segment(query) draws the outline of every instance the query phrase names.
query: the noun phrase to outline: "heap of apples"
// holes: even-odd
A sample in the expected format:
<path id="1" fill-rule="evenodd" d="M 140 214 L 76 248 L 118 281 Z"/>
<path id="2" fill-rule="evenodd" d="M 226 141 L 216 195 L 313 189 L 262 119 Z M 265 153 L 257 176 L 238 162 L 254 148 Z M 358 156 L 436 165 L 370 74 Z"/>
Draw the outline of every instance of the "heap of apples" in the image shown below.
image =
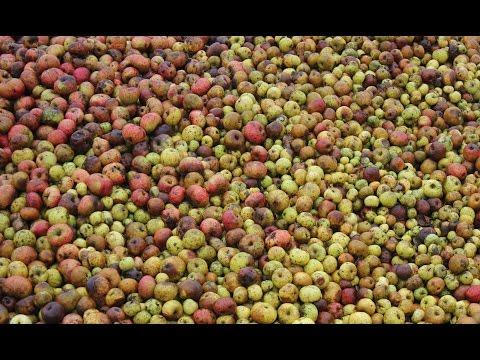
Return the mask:
<path id="1" fill-rule="evenodd" d="M 479 37 L 469 36 L 341 36 L 89 36 L 0 36 L 0 324 L 62 323 L 66 324 L 151 323 L 241 324 L 245 323 L 324 324 L 480 323 L 480 52 Z"/>

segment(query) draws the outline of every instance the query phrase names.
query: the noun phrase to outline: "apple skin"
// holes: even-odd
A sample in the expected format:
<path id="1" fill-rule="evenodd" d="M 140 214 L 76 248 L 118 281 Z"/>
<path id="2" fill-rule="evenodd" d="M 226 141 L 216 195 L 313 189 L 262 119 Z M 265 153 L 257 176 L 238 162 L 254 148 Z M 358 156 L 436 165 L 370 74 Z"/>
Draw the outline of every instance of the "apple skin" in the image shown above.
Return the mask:
<path id="1" fill-rule="evenodd" d="M 370 167 L 366 167 L 363 171 L 363 176 L 367 181 L 371 182 L 380 180 L 380 174 L 378 168 L 373 166 L 368 166 Z"/>
<path id="2" fill-rule="evenodd" d="M 154 244 L 161 250 L 164 250 L 166 246 L 166 242 L 170 236 L 171 236 L 172 232 L 169 228 L 161 228 L 163 229 L 159 229 L 154 233 L 153 240 Z"/>
<path id="3" fill-rule="evenodd" d="M 151 112 L 146 114 L 141 117 L 140 124 L 141 128 L 142 128 L 148 133 L 150 133 L 154 131 L 160 123 L 161 122 L 161 118 L 159 114 Z"/>
<path id="4" fill-rule="evenodd" d="M 142 277 L 138 283 L 138 294 L 144 299 L 148 299 L 152 298 L 154 294 L 154 290 L 156 283 L 155 279 L 151 276 L 150 275 L 146 275 Z"/>
<path id="5" fill-rule="evenodd" d="M 319 313 L 316 323 L 319 324 L 331 324 L 334 322 L 335 318 L 331 313 L 326 311 L 323 311 Z"/>
<path id="6" fill-rule="evenodd" d="M 338 319 L 343 316 L 343 305 L 337 302 L 333 302 L 328 305 L 328 312 L 336 319 Z"/>
<path id="7" fill-rule="evenodd" d="M 33 289 L 32 283 L 31 283 L 30 279 L 18 275 L 14 275 L 4 279 L 2 286 L 2 290 L 5 295 L 14 297 L 18 299 L 22 299 L 28 296 L 32 293 Z"/>
<path id="8" fill-rule="evenodd" d="M 38 239 L 38 237 L 46 235 L 50 227 L 50 225 L 47 220 L 40 219 L 35 221 L 34 221 L 30 227 L 30 229 L 35 235 Z"/>
<path id="9" fill-rule="evenodd" d="M 260 192 L 254 192 L 249 195 L 245 200 L 245 205 L 254 208 L 261 207 L 265 207 L 266 203 L 266 199 L 264 194 Z"/>
<path id="10" fill-rule="evenodd" d="M 480 303 L 480 285 L 471 285 L 465 293 L 465 296 L 467 300 L 473 303 Z"/>
<path id="11" fill-rule="evenodd" d="M 390 135 L 390 142 L 392 145 L 399 146 L 404 146 L 408 144 L 408 135 L 405 133 L 401 131 L 395 130 Z"/>
<path id="12" fill-rule="evenodd" d="M 258 121 L 254 120 L 249 122 L 243 127 L 243 135 L 245 136 L 246 140 L 253 144 L 254 144 L 258 145 L 263 143 L 267 137 L 266 132 L 264 126 Z"/>
<path id="13" fill-rule="evenodd" d="M 44 306 L 41 310 L 41 314 L 44 321 L 48 324 L 56 324 L 61 323 L 63 319 L 65 316 L 65 311 L 64 307 L 60 304 L 54 301 L 52 301 Z"/>
<path id="14" fill-rule="evenodd" d="M 64 144 L 67 142 L 68 138 L 67 134 L 66 133 L 58 129 L 56 129 L 52 131 L 52 132 L 48 134 L 47 139 L 47 140 L 55 146 L 60 144 Z"/>
<path id="15" fill-rule="evenodd" d="M 229 183 L 227 179 L 221 174 L 216 174 L 209 178 L 205 184 L 205 188 L 208 193 L 212 195 L 217 195 L 222 193 L 228 190 Z"/>
<path id="16" fill-rule="evenodd" d="M 318 152 L 323 155 L 325 155 L 330 154 L 333 148 L 333 145 L 330 139 L 327 137 L 326 137 L 323 136 L 318 138 L 316 144 L 315 142 L 315 147 Z"/>
<path id="17" fill-rule="evenodd" d="M 90 77 L 90 71 L 88 68 L 84 67 L 79 67 L 74 70 L 72 75 L 74 76 L 77 82 L 77 83 L 81 84 L 83 82 L 88 81 L 88 80 Z"/>
<path id="18" fill-rule="evenodd" d="M 242 218 L 234 213 L 233 210 L 228 210 L 223 213 L 222 218 L 222 223 L 224 227 L 227 231 L 232 229 L 239 228 L 242 226 L 243 222 Z"/>
<path id="19" fill-rule="evenodd" d="M 463 156 L 466 161 L 473 162 L 480 158 L 480 147 L 479 145 L 474 143 L 469 143 L 471 144 L 466 145 L 463 150 Z"/>
<path id="20" fill-rule="evenodd" d="M 266 167 L 262 162 L 258 161 L 248 161 L 244 166 L 244 174 L 249 177 L 257 180 L 262 179 L 267 175 L 268 171 Z"/>
<path id="21" fill-rule="evenodd" d="M 171 203 L 177 205 L 179 204 L 184 200 L 186 192 L 185 188 L 179 185 L 175 185 L 177 186 L 173 186 L 169 192 L 168 197 Z"/>
<path id="22" fill-rule="evenodd" d="M 461 180 L 464 180 L 467 175 L 467 170 L 465 166 L 461 164 L 454 163 L 447 165 L 447 174 L 450 175 L 454 176 Z"/>
<path id="23" fill-rule="evenodd" d="M 251 156 L 253 161 L 255 161 L 266 162 L 268 158 L 268 152 L 264 147 L 259 145 L 256 145 L 251 148 Z"/>
<path id="24" fill-rule="evenodd" d="M 45 189 L 42 194 L 42 198 L 44 203 L 46 207 L 51 208 L 53 208 L 57 206 L 61 198 L 61 195 L 60 190 L 56 187 L 51 186 L 46 188 Z"/>
<path id="25" fill-rule="evenodd" d="M 205 78 L 200 78 L 192 85 L 191 89 L 194 94 L 201 96 L 206 94 L 210 88 L 211 84 L 209 80 Z"/>
<path id="26" fill-rule="evenodd" d="M 428 157 L 437 162 L 446 156 L 446 149 L 445 145 L 439 142 L 434 142 L 428 145 L 427 146 L 427 153 Z"/>
<path id="27" fill-rule="evenodd" d="M 4 185 L 0 186 L 0 209 L 6 209 L 11 204 L 14 199 L 15 195 L 15 189 L 12 185 L 6 184 L 8 185 Z"/>
<path id="28" fill-rule="evenodd" d="M 50 227 L 47 232 L 47 238 L 51 245 L 55 247 L 59 247 L 65 244 L 71 243 L 74 237 L 74 233 L 72 229 L 69 225 L 65 224 L 55 224 Z"/>
<path id="29" fill-rule="evenodd" d="M 147 192 L 149 192 L 152 185 L 152 181 L 150 177 L 146 174 L 142 173 L 136 173 L 128 180 L 129 187 L 132 192 L 136 190 L 137 189 L 142 189 L 146 191 Z"/>
<path id="30" fill-rule="evenodd" d="M 87 178 L 86 184 L 90 192 L 95 195 L 102 197 L 105 196 L 109 196 L 111 193 L 113 188 L 113 184 L 112 180 L 103 174 L 92 174 Z"/>
<path id="31" fill-rule="evenodd" d="M 131 199 L 134 204 L 139 207 L 142 207 L 147 204 L 147 203 L 149 199 L 149 195 L 145 190 L 141 189 L 136 189 L 136 190 L 132 192 Z"/>
<path id="32" fill-rule="evenodd" d="M 186 191 L 186 194 L 194 206 L 199 207 L 204 207 L 208 205 L 209 201 L 209 195 L 208 193 L 202 186 L 194 184 L 195 185 L 191 185 Z"/>
<path id="33" fill-rule="evenodd" d="M 356 292 L 354 288 L 344 288 L 343 290 L 342 288 L 341 299 L 341 303 L 344 305 L 351 304 L 355 304 L 356 300 Z"/>
<path id="34" fill-rule="evenodd" d="M 317 112 L 322 114 L 326 107 L 326 105 L 325 101 L 321 98 L 317 98 L 310 102 L 309 103 L 307 106 L 307 110 L 310 114 L 311 113 Z"/>
<path id="35" fill-rule="evenodd" d="M 233 315 L 235 314 L 237 305 L 233 299 L 229 297 L 225 297 L 220 299 L 215 302 L 214 307 L 214 311 L 218 316 L 227 315 Z"/>
<path id="36" fill-rule="evenodd" d="M 26 206 L 31 207 L 33 207 L 39 210 L 41 209 L 43 201 L 42 202 L 42 197 L 38 194 L 34 192 L 30 192 L 26 194 Z"/>
<path id="37" fill-rule="evenodd" d="M 84 195 L 79 202 L 77 209 L 79 215 L 84 216 L 88 216 L 93 212 L 102 209 L 102 205 L 99 198 L 97 196 L 93 195 Z"/>
<path id="38" fill-rule="evenodd" d="M 221 237 L 223 231 L 221 223 L 217 220 L 212 218 L 205 218 L 200 224 L 200 230 L 208 237 Z"/>
<path id="39" fill-rule="evenodd" d="M 265 244 L 267 248 L 270 248 L 274 246 L 278 246 L 283 248 L 286 249 L 290 249 L 290 248 L 292 244 L 292 237 L 288 231 L 278 229 L 280 230 L 275 230 L 268 235 L 265 240 Z"/>
<path id="40" fill-rule="evenodd" d="M 215 324 L 215 322 L 216 318 L 212 310 L 207 309 L 197 309 L 193 314 L 192 316 L 195 323 L 196 324 Z"/>

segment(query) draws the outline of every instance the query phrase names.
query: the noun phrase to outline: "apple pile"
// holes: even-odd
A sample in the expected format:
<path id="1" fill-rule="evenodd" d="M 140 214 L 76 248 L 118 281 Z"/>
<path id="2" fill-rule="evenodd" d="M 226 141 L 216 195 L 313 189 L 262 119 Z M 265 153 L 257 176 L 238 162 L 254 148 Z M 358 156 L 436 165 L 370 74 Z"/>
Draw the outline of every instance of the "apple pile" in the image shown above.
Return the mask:
<path id="1" fill-rule="evenodd" d="M 199 324 L 327 324 L 480 323 L 480 37 L 468 36 L 342 36 L 89 36 L 0 36 L 0 324 L 130 324 L 194 323 Z"/>

